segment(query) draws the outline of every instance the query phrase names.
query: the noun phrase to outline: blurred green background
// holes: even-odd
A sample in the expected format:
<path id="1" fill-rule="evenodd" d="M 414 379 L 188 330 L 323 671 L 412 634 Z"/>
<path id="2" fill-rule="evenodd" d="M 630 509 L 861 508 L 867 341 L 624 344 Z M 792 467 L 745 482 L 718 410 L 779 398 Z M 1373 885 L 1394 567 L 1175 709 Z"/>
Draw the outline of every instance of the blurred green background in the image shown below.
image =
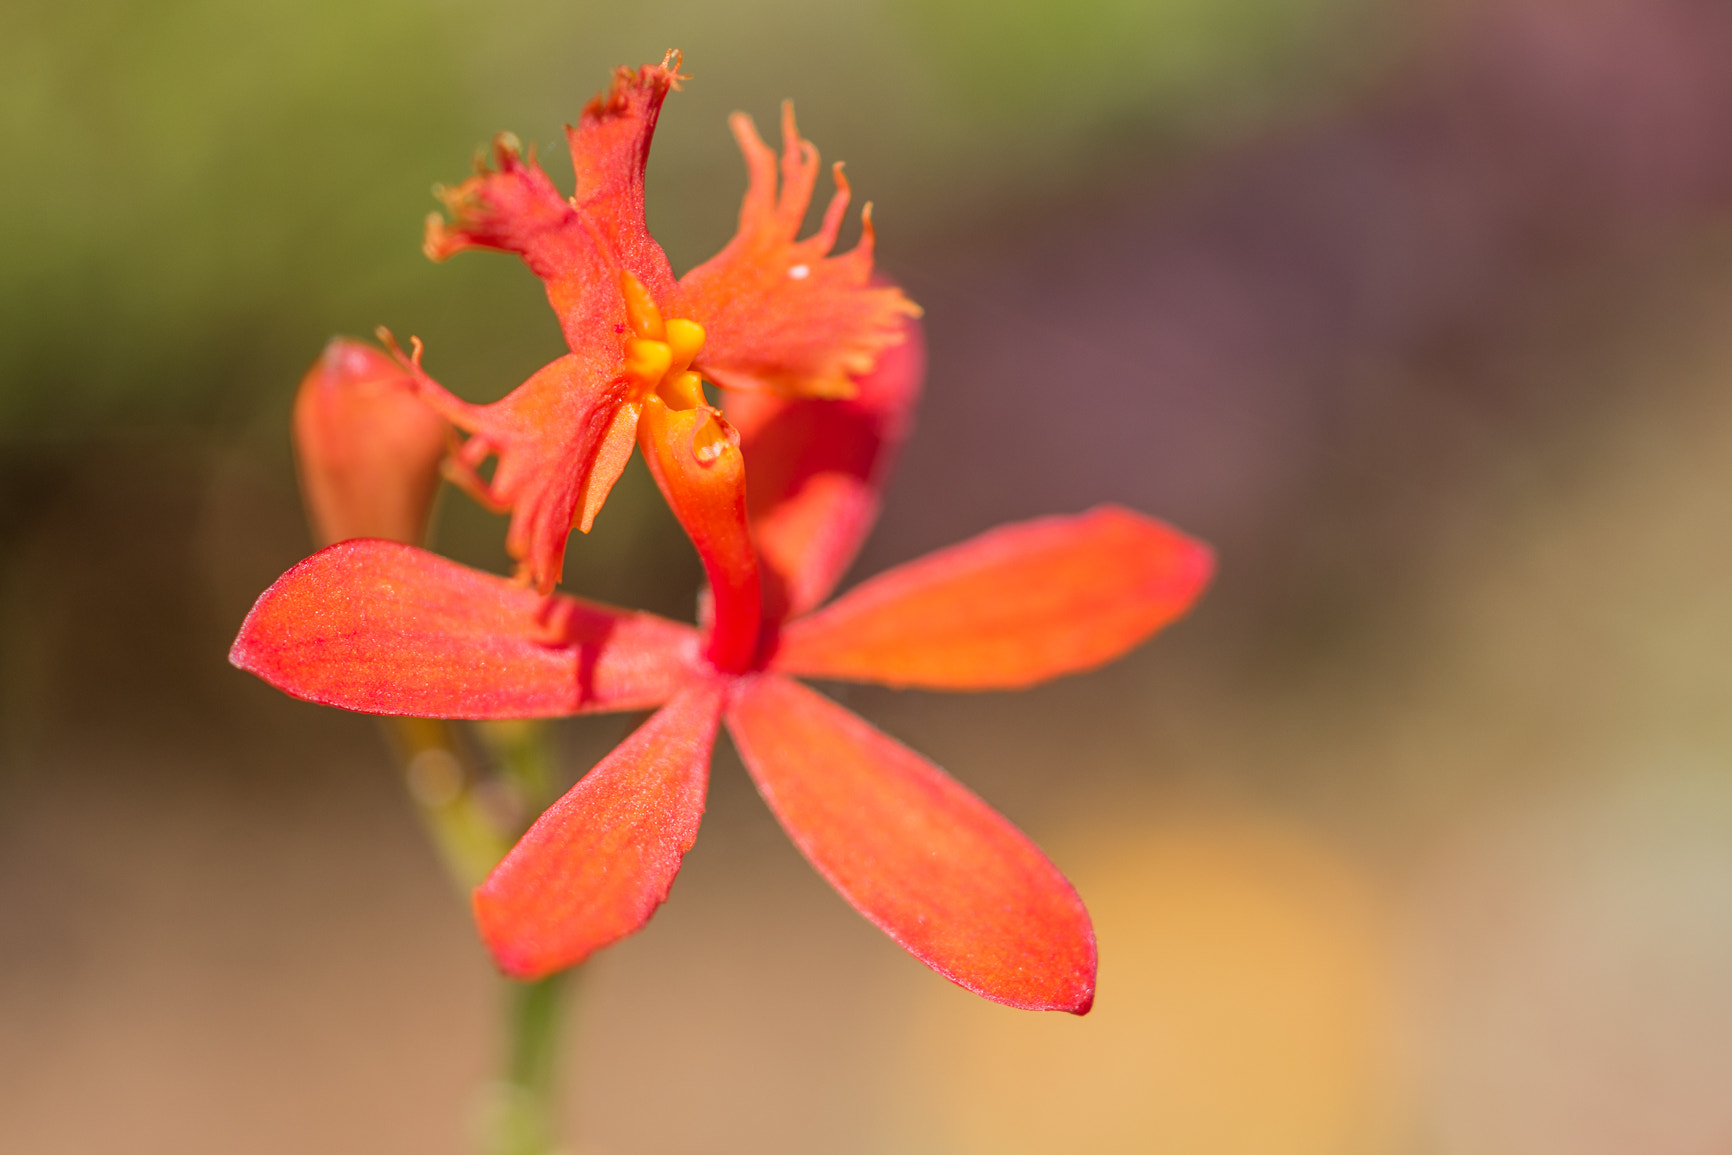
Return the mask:
<path id="1" fill-rule="evenodd" d="M 978 790 L 1046 846 L 1092 907 L 1103 947 L 1100 1001 L 1087 1020 L 1019 1015 L 965 996 L 911 962 L 835 897 L 790 848 L 724 748 L 702 837 L 658 918 L 588 966 L 566 1075 L 575 1152 L 1171 1152 L 1183 1155 L 1715 1155 L 1732 1145 L 1732 710 L 1732 10 L 1718 0 L 903 0 L 718 4 L 42 3 L 0 8 L 0 240 L 0 1148 L 42 1152 L 459 1151 L 493 1044 L 493 977 L 366 720 L 291 701 L 225 666 L 226 647 L 252 598 L 310 548 L 294 489 L 286 422 L 294 385 L 332 333 L 421 335 L 434 374 L 472 399 L 498 397 L 561 348 L 538 283 L 512 259 L 477 253 L 434 266 L 419 254 L 422 219 L 496 131 L 516 131 L 569 188 L 561 130 L 614 68 L 683 48 L 690 81 L 665 107 L 649 172 L 649 223 L 681 271 L 727 241 L 745 179 L 724 118 L 742 108 L 771 130 L 781 99 L 875 210 L 882 266 L 928 309 L 929 395 L 855 579 L 1006 520 L 1118 500 L 1172 520 L 1218 547 L 1221 577 L 1196 614 L 1114 668 L 1022 694 L 956 697 L 828 688 Z M 699 572 L 637 466 L 566 567 L 574 591 L 688 617 Z M 502 522 L 448 493 L 437 545 L 471 563 L 503 569 Z M 574 778 L 635 723 L 621 717 L 558 726 L 562 762 Z"/>
<path id="2" fill-rule="evenodd" d="M 1293 117 L 1369 66 L 1363 52 L 1368 0 L 1176 0 L 1062 7 L 1039 3 L 636 4 L 617 7 L 511 0 L 483 11 L 452 3 L 25 3 L 0 15 L 0 72 L 6 76 L 4 138 L 19 172 L 0 195 L 8 236 L 0 352 L 0 426 L 9 442 L 135 429 L 141 424 L 234 425 L 275 404 L 325 335 L 388 324 L 421 332 L 480 389 L 501 391 L 548 356 L 557 337 L 532 284 L 504 261 L 470 260 L 434 269 L 419 255 L 417 239 L 433 182 L 461 180 L 473 152 L 506 126 L 540 145 L 549 168 L 564 164 L 562 128 L 619 63 L 658 59 L 666 47 L 682 47 L 693 82 L 673 106 L 657 144 L 651 182 L 652 225 L 680 269 L 702 261 L 729 236 L 742 173 L 724 116 L 745 108 L 772 132 L 779 100 L 796 94 L 805 132 L 848 160 L 853 178 L 894 225 L 886 243 L 902 247 L 1006 199 L 1059 195 L 1102 179 L 1092 166 L 1125 162 L 1125 138 L 1180 145 Z"/>

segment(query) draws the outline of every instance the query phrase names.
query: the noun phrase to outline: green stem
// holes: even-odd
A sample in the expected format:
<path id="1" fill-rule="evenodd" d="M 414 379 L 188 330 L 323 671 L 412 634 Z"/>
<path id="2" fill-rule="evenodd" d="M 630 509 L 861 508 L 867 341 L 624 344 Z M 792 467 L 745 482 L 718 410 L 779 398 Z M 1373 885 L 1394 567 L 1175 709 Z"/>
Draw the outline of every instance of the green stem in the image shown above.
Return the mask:
<path id="1" fill-rule="evenodd" d="M 563 1013 L 574 978 L 570 970 L 533 982 L 507 981 L 507 1029 L 505 1075 L 495 1087 L 484 1124 L 483 1149 L 487 1155 L 553 1155 L 557 1121 L 556 1078 Z"/>
<path id="2" fill-rule="evenodd" d="M 487 722 L 475 727 L 493 771 L 483 777 L 469 757 L 452 723 L 435 719 L 393 718 L 385 720 L 410 794 L 452 880 L 465 895 L 479 885 L 529 824 L 556 797 L 557 783 L 541 725 L 534 722 Z M 570 970 L 535 982 L 506 981 L 506 1053 L 501 1077 L 487 1087 L 478 1142 L 485 1155 L 554 1155 L 557 1126 L 556 1075 L 564 1008 L 574 980 Z"/>
<path id="3" fill-rule="evenodd" d="M 518 831 L 503 830 L 486 803 L 479 777 L 462 747 L 452 723 L 440 719 L 390 718 L 384 720 L 404 773 L 407 789 L 452 881 L 464 895 L 483 880 L 515 840 Z"/>

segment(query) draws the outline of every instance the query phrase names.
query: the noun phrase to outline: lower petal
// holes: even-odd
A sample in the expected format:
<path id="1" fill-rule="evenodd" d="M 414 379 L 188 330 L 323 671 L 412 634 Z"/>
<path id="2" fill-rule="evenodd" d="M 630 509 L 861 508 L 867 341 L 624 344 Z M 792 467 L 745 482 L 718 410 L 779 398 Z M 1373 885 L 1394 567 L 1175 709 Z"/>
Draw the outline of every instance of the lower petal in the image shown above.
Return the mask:
<path id="1" fill-rule="evenodd" d="M 1208 547 L 1160 522 L 1125 509 L 1106 506 L 1072 517 L 1050 517 L 1001 527 L 868 580 L 819 611 L 784 626 L 772 668 L 803 676 L 939 689 L 1017 688 L 1095 667 L 1120 656 L 1187 611 L 1208 582 L 1214 563 Z"/>
<path id="2" fill-rule="evenodd" d="M 971 792 L 929 762 L 831 701 L 782 677 L 767 674 L 739 684 L 727 713 L 728 728 L 763 797 L 803 853 L 852 905 L 921 961 L 964 988 L 1018 1008 L 1086 1013 L 1092 1004 L 1096 965 L 1095 939 L 1088 915 L 1073 888 L 1026 836 Z"/>
<path id="3" fill-rule="evenodd" d="M 374 539 L 357 539 L 327 548 L 293 567 L 257 600 L 231 650 L 230 662 L 296 697 L 366 713 L 459 718 L 518 718 L 643 708 L 664 702 L 688 675 L 698 653 L 696 631 L 672 621 L 566 597 L 544 597 L 497 576 L 478 572 L 416 547 Z"/>
<path id="4" fill-rule="evenodd" d="M 688 686 L 589 772 L 543 814 L 473 894 L 473 907 L 481 934 L 502 970 L 518 979 L 537 979 L 574 965 L 594 951 L 640 929 L 667 896 L 685 854 L 694 843 L 704 807 L 709 762 L 726 684 L 708 680 Z"/>

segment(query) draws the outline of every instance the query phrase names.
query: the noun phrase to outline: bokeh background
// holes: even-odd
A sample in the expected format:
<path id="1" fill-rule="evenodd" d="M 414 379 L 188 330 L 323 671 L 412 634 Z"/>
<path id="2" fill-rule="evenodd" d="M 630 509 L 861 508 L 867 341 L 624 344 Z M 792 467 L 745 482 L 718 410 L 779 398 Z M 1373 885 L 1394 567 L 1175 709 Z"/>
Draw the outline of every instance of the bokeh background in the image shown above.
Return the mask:
<path id="1" fill-rule="evenodd" d="M 510 128 L 562 168 L 561 128 L 615 66 L 683 47 L 692 81 L 667 105 L 649 174 L 650 223 L 682 270 L 726 241 L 744 179 L 723 119 L 738 107 L 770 126 L 781 98 L 877 208 L 882 263 L 928 310 L 930 393 L 858 575 L 1011 519 L 1117 500 L 1168 518 L 1218 546 L 1221 578 L 1195 615 L 1111 669 L 1021 694 L 970 697 L 837 689 L 847 703 L 952 770 L 1042 841 L 1095 911 L 1103 956 L 1098 1005 L 1088 1018 L 1024 1015 L 979 1001 L 924 971 L 834 897 L 783 838 L 724 746 L 702 837 L 655 922 L 587 967 L 564 1080 L 577 1153 L 1170 1153 L 1174 1155 L 1704 1155 L 1732 1150 L 1732 84 L 1732 9 L 1719 0 L 774 0 L 641 3 L 413 0 L 10 0 L 0 18 L 0 670 L 0 1149 L 25 1152 L 458 1152 L 495 1050 L 496 981 L 409 811 L 379 732 L 368 720 L 291 701 L 225 666 L 226 646 L 252 597 L 307 550 L 285 432 L 293 385 L 331 333 L 419 333 L 436 374 L 475 400 L 498 396 L 560 348 L 537 282 L 511 259 L 480 254 L 434 267 L 418 251 L 430 184 L 461 179 L 477 146 Z M 571 546 L 567 588 L 684 616 L 698 567 L 636 465 L 592 536 Z M 439 548 L 502 570 L 501 522 L 448 495 Z M 575 777 L 635 721 L 591 718 L 557 727 L 562 764 Z"/>

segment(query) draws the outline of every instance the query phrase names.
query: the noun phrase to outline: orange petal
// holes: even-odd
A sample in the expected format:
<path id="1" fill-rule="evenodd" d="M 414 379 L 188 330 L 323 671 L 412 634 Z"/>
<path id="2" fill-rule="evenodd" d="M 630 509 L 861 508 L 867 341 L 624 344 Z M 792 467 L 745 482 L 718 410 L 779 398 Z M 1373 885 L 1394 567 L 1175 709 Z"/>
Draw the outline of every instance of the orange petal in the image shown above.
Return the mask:
<path id="1" fill-rule="evenodd" d="M 896 287 L 871 282 L 873 236 L 868 208 L 861 242 L 847 253 L 830 256 L 850 194 L 838 166 L 835 172 L 838 188 L 818 232 L 805 240 L 796 240 L 816 181 L 819 161 L 815 148 L 797 135 L 791 105 L 784 105 L 780 194 L 775 156 L 743 113 L 730 120 L 747 162 L 750 179 L 736 236 L 716 257 L 689 272 L 679 283 L 672 314 L 694 319 L 704 326 L 707 339 L 694 367 L 706 377 L 727 388 L 767 390 L 787 396 L 844 397 L 854 394 L 853 379 L 871 371 L 880 353 L 902 339 L 901 320 L 920 312 Z"/>
<path id="2" fill-rule="evenodd" d="M 729 730 L 764 799 L 804 854 L 847 900 L 918 959 L 959 985 L 993 1000 L 1021 1008 L 1086 1013 L 1092 1003 L 1096 966 L 1095 940 L 1087 913 L 1069 882 L 1019 830 L 947 774 L 834 703 L 784 678 L 766 674 L 740 683 L 727 712 Z"/>
<path id="3" fill-rule="evenodd" d="M 303 497 L 320 545 L 357 537 L 377 537 L 416 543 L 425 536 L 449 433 L 448 424 L 417 395 L 413 379 L 383 351 L 356 341 L 335 337 L 301 383 L 294 404 L 293 433 Z"/>
<path id="4" fill-rule="evenodd" d="M 462 566 L 416 547 L 363 538 L 329 547 L 290 569 L 254 604 L 230 653 L 230 662 L 299 698 L 367 713 L 460 718 L 520 718 L 643 708 L 664 702 L 688 676 L 698 655 L 695 630 L 654 616 L 565 597 L 544 598 L 512 582 Z"/>
<path id="5" fill-rule="evenodd" d="M 593 952 L 641 928 L 667 896 L 685 853 L 693 846 L 704 807 L 709 761 L 723 697 L 723 682 L 701 681 L 686 687 L 596 766 L 542 815 L 472 896 L 479 929 L 500 967 L 516 979 L 536 979 L 572 966 Z"/>
<path id="6" fill-rule="evenodd" d="M 617 288 L 615 254 L 588 228 L 578 210 L 562 196 L 532 156 L 525 162 L 513 137 L 505 133 L 495 141 L 495 170 L 484 169 L 453 189 L 435 190 L 454 219 L 447 225 L 436 212 L 428 217 L 423 250 L 436 261 L 473 247 L 516 253 L 542 281 L 570 348 L 578 352 L 625 321 L 624 305 Z"/>
<path id="7" fill-rule="evenodd" d="M 904 341 L 883 351 L 874 370 L 857 381 L 857 395 L 847 400 L 784 399 L 770 394 L 731 392 L 724 397 L 728 417 L 740 431 L 747 470 L 747 497 L 753 537 L 772 579 L 766 592 L 766 614 L 779 618 L 808 611 L 824 600 L 846 572 L 877 516 L 880 491 L 910 423 L 925 372 L 924 344 L 918 320 L 903 318 Z"/>
<path id="8" fill-rule="evenodd" d="M 665 298 L 675 287 L 668 259 L 648 231 L 644 213 L 644 173 L 659 113 L 667 93 L 679 87 L 680 52 L 670 51 L 660 65 L 616 69 L 610 89 L 588 102 L 577 125 L 566 129 L 576 177 L 573 205 L 594 233 L 605 240 L 615 266 L 629 270 L 658 298 Z"/>
<path id="9" fill-rule="evenodd" d="M 1104 506 L 1078 516 L 1044 518 L 1003 527 L 870 579 L 827 607 L 785 626 L 772 668 L 800 675 L 942 689 L 1016 688 L 1097 666 L 1121 655 L 1187 610 L 1210 579 L 1214 562 L 1208 547 L 1159 522 L 1120 507 Z"/>
<path id="10" fill-rule="evenodd" d="M 508 554 L 523 564 L 531 583 L 542 593 L 551 592 L 561 576 L 567 538 L 574 525 L 587 530 L 628 459 L 635 435 L 637 405 L 629 400 L 630 384 L 618 374 L 618 343 L 609 338 L 549 363 L 500 401 L 484 406 L 473 405 L 450 394 L 419 367 L 419 355 L 406 363 L 428 405 L 471 435 L 451 462 L 460 483 L 492 507 L 512 511 L 506 542 Z M 490 480 L 483 480 L 476 468 L 490 455 L 497 455 L 497 466 Z"/>
<path id="11" fill-rule="evenodd" d="M 672 411 L 658 396 L 646 398 L 639 426 L 640 441 L 649 467 L 669 505 L 701 557 L 709 584 L 711 617 L 706 655 L 718 669 L 735 672 L 749 668 L 757 652 L 761 614 L 760 575 L 746 517 L 745 469 L 736 433 L 708 406 Z"/>

